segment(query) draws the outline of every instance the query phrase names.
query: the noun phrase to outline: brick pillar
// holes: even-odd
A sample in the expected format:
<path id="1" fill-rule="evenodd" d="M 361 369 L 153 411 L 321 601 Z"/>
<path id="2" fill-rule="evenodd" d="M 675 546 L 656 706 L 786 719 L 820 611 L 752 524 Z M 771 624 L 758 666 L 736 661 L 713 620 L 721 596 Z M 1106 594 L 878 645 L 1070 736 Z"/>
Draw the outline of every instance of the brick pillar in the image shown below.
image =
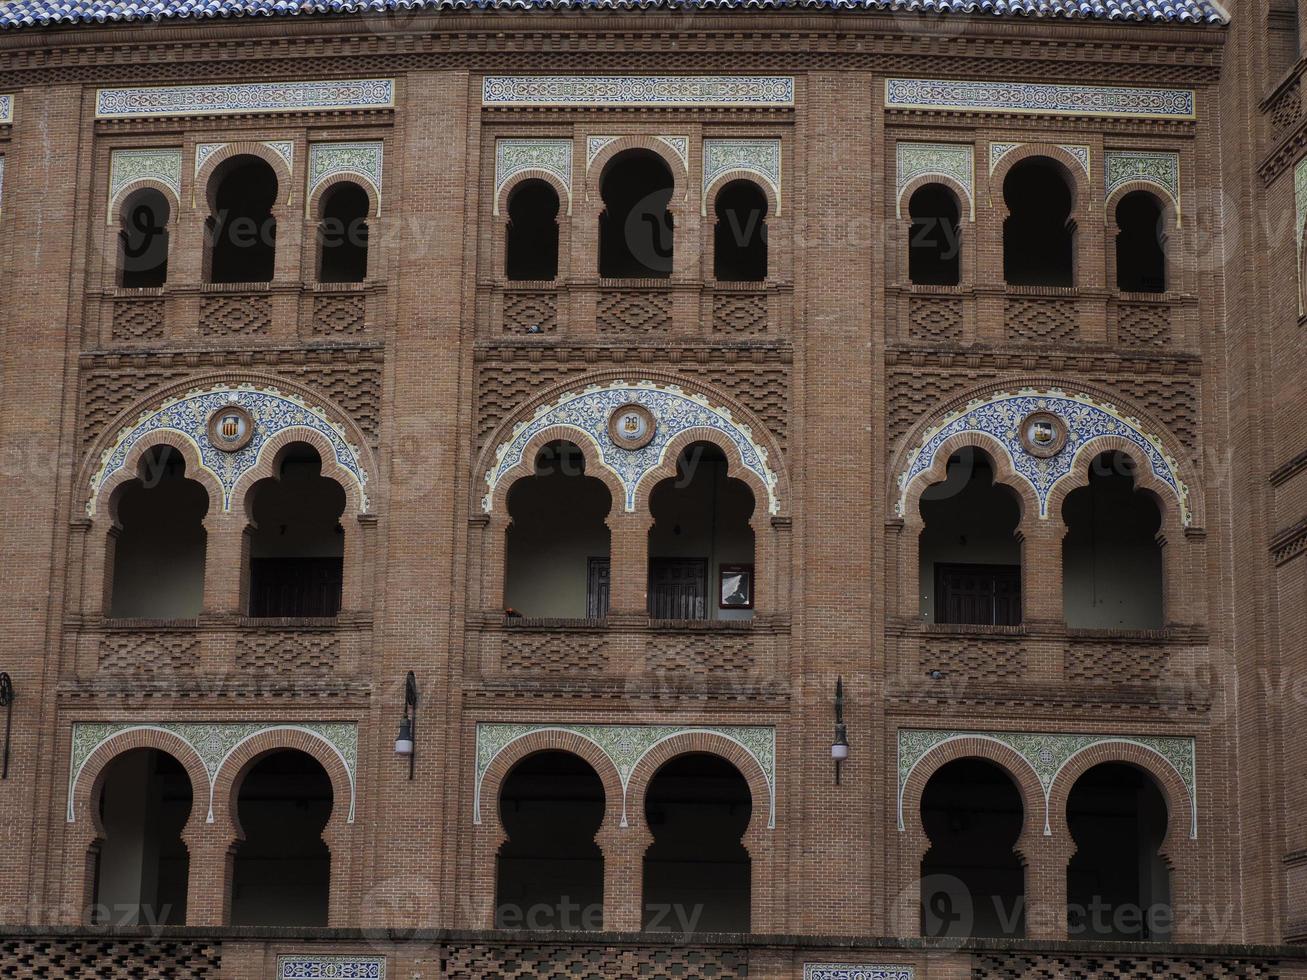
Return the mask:
<path id="1" fill-rule="evenodd" d="M 653 839 L 646 829 L 632 827 L 603 828 L 597 838 L 604 859 L 603 928 L 607 931 L 635 932 L 641 930 L 643 918 L 643 858 Z"/>
<path id="2" fill-rule="evenodd" d="M 1070 855 L 1070 847 L 1067 841 L 1044 835 L 1041 818 L 1032 813 L 1031 817 L 1035 822 L 1022 849 L 1025 859 L 1026 937 L 1030 939 L 1062 940 L 1067 938 L 1066 883 L 1066 870 Z"/>
<path id="3" fill-rule="evenodd" d="M 205 570 L 203 610 L 205 615 L 237 615 L 244 612 L 242 589 L 246 552 L 245 518 L 243 514 L 222 512 L 220 500 L 212 500 L 204 522 L 206 534 L 205 547 Z"/>
<path id="4" fill-rule="evenodd" d="M 611 568 L 610 573 L 610 616 L 643 617 L 647 616 L 648 539 L 650 520 L 646 515 L 624 513 L 620 500 L 614 500 L 614 510 L 609 515 Z"/>
<path id="5" fill-rule="evenodd" d="M 186 917 L 185 924 L 189 926 L 218 926 L 226 924 L 229 917 L 230 893 L 234 853 L 233 844 L 226 832 L 219 832 L 216 825 L 204 823 L 206 802 L 201 794 L 197 793 L 190 825 L 183 835 L 189 854 L 189 870 Z"/>

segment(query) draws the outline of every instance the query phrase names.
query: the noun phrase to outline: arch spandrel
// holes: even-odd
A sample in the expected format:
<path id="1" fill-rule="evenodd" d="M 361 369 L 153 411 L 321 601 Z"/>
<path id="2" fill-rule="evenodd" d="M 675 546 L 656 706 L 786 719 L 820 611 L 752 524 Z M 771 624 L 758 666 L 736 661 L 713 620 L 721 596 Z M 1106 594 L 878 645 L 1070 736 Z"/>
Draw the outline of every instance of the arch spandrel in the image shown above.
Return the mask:
<path id="1" fill-rule="evenodd" d="M 1014 474 L 1027 484 L 1039 502 L 1039 519 L 1049 518 L 1050 504 L 1061 481 L 1084 467 L 1097 451 L 1095 447 L 1118 448 L 1127 443 L 1139 466 L 1174 499 L 1182 526 L 1190 527 L 1194 520 L 1190 489 L 1182 475 L 1180 464 L 1158 434 L 1146 430 L 1141 422 L 1109 402 L 1096 400 L 1088 395 L 1054 388 L 996 392 L 976 399 L 934 421 L 923 431 L 897 474 L 896 516 L 905 516 L 911 494 L 921 489 L 919 477 L 931 471 L 944 445 L 957 443 L 956 436 L 982 435 L 1001 446 Z M 1023 440 L 1022 422 L 1034 413 L 1048 413 L 1060 419 L 1065 429 L 1065 443 L 1051 456 L 1032 454 Z"/>
<path id="2" fill-rule="evenodd" d="M 710 432 L 729 444 L 738 456 L 740 465 L 766 489 L 769 514 L 781 514 L 780 480 L 770 458 L 770 452 L 749 426 L 737 420 L 729 409 L 714 404 L 706 397 L 673 384 L 661 385 L 647 381 L 634 382 L 616 381 L 566 392 L 536 409 L 533 418 L 516 425 L 507 440 L 499 444 L 484 476 L 486 490 L 481 502 L 484 513 L 493 511 L 498 491 L 511 471 L 523 465 L 527 448 L 547 429 L 571 433 L 594 448 L 603 467 L 616 477 L 623 490 L 623 510 L 634 513 L 642 480 L 663 464 L 669 448 L 680 434 L 693 430 Z M 610 432 L 610 423 L 617 409 L 627 405 L 639 405 L 648 411 L 653 421 L 653 437 L 644 445 L 634 450 L 617 445 Z"/>

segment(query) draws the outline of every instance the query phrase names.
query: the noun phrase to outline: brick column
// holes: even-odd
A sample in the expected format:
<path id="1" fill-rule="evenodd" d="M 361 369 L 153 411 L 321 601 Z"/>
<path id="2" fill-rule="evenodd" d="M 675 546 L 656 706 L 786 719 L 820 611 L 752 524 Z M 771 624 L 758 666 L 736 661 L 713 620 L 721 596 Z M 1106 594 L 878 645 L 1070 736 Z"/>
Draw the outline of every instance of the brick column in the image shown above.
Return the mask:
<path id="1" fill-rule="evenodd" d="M 204 823 L 206 802 L 202 793 L 196 792 L 190 824 L 183 837 L 189 853 L 189 873 L 185 924 L 189 926 L 218 926 L 226 924 L 229 917 L 231 883 L 234 854 L 234 843 L 225 831 L 220 832 L 215 824 Z"/>
<path id="2" fill-rule="evenodd" d="M 643 514 L 628 514 L 620 510 L 621 500 L 615 500 L 608 521 L 610 529 L 610 614 L 618 616 L 643 617 L 647 615 L 648 542 L 650 519 Z"/>
<path id="3" fill-rule="evenodd" d="M 247 547 L 245 531 L 246 522 L 243 514 L 221 512 L 221 501 L 213 500 L 204 521 L 205 533 L 205 571 L 203 611 L 205 615 L 238 615 L 244 612 L 242 588 Z"/>
<path id="4" fill-rule="evenodd" d="M 605 931 L 635 932 L 641 930 L 643 919 L 643 858 L 653 839 L 647 829 L 632 827 L 603 828 L 596 839 L 602 851 L 604 864 L 603 927 Z"/>

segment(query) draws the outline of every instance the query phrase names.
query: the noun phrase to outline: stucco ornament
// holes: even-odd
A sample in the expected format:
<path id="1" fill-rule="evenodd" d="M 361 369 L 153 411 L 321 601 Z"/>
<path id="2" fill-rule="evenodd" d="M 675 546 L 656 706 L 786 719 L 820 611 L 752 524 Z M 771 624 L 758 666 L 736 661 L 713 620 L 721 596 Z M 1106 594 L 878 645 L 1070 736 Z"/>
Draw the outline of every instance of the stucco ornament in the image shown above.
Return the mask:
<path id="1" fill-rule="evenodd" d="M 1129 182 L 1144 182 L 1158 189 L 1171 201 L 1176 210 L 1177 225 L 1179 224 L 1180 178 L 1178 153 L 1163 151 L 1123 150 L 1110 150 L 1105 152 L 1106 170 L 1105 200 L 1111 197 L 1118 188 Z"/>
<path id="2" fill-rule="evenodd" d="M 108 198 L 108 220 L 113 224 L 118 203 L 126 193 L 148 181 L 153 181 L 164 185 L 173 193 L 175 205 L 180 200 L 182 152 L 180 147 L 147 149 L 119 149 L 111 152 Z"/>
<path id="3" fill-rule="evenodd" d="M 776 213 L 780 213 L 781 189 L 781 141 L 777 139 L 708 139 L 704 141 L 703 184 L 705 215 L 707 204 L 707 193 L 715 181 L 724 174 L 733 171 L 742 171 L 755 176 L 770 187 L 778 203 Z"/>
<path id="4" fill-rule="evenodd" d="M 896 196 L 898 217 L 903 217 L 903 194 L 909 184 L 920 177 L 935 176 L 949 178 L 964 190 L 969 217 L 974 221 L 974 146 L 967 144 L 957 144 L 906 142 L 896 143 Z"/>
<path id="5" fill-rule="evenodd" d="M 383 145 L 381 141 L 345 143 L 315 143 L 310 145 L 307 200 L 311 199 L 319 187 L 330 178 L 340 175 L 348 175 L 371 187 L 377 199 L 379 214 L 382 191 Z"/>
<path id="6" fill-rule="evenodd" d="M 565 189 L 567 197 L 567 213 L 571 213 L 573 144 L 571 139 L 500 139 L 496 141 L 494 214 L 500 214 L 499 201 L 500 193 L 506 184 L 515 176 L 526 171 L 537 170 L 545 172 L 556 178 Z"/>

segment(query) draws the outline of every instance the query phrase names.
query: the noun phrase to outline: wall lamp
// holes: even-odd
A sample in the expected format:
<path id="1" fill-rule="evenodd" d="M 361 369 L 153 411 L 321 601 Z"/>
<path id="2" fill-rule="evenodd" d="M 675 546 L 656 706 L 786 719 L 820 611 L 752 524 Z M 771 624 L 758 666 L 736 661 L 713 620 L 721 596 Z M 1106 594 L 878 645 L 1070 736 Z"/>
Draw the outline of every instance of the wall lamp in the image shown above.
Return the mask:
<path id="1" fill-rule="evenodd" d="M 409 780 L 414 779 L 416 710 L 418 697 L 415 675 L 409 670 L 405 683 L 405 705 L 404 714 L 394 746 L 396 754 L 409 757 Z"/>
<path id="2" fill-rule="evenodd" d="M 6 719 L 2 763 L 0 767 L 0 779 L 7 779 L 10 759 L 10 736 L 12 720 L 12 706 L 14 698 L 14 692 L 11 677 L 7 672 L 0 672 L 0 707 L 6 708 Z"/>
<path id="3" fill-rule="evenodd" d="M 831 756 L 834 761 L 836 786 L 840 784 L 840 777 L 841 763 L 848 758 L 850 747 L 847 735 L 847 727 L 844 721 L 844 694 L 841 676 L 837 680 L 835 695 L 835 737 L 831 747 Z"/>

